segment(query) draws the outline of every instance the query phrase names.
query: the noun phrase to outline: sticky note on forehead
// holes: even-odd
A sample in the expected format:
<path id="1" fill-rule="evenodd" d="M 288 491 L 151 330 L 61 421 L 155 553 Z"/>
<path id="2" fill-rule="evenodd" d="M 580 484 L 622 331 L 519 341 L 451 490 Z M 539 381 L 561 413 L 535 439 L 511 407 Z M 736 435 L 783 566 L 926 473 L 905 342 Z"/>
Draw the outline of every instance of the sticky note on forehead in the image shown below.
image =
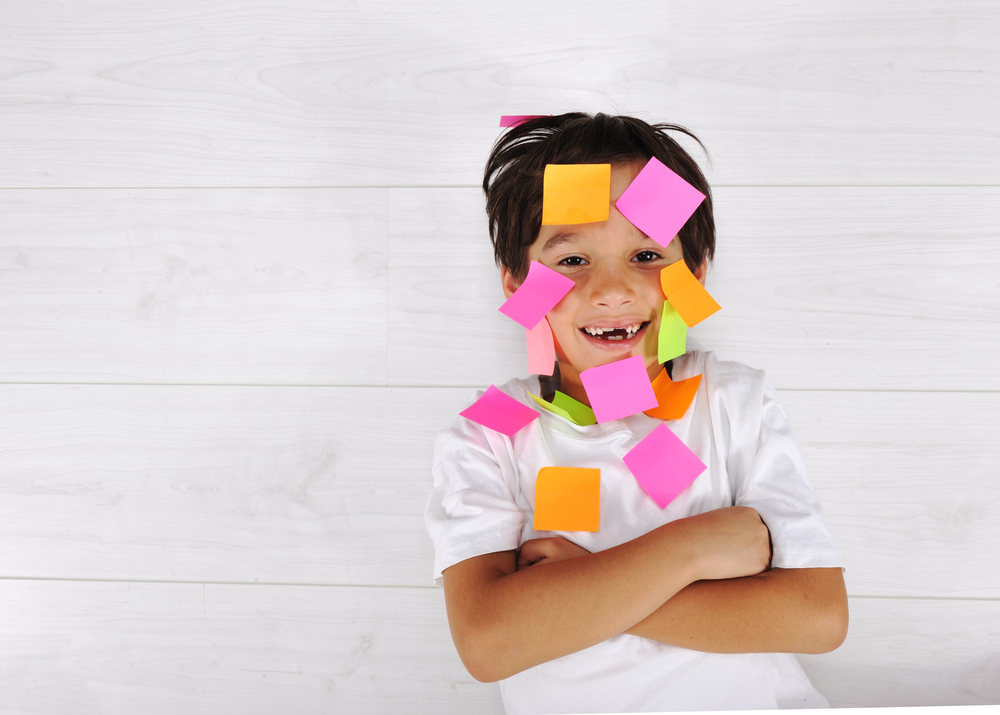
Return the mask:
<path id="1" fill-rule="evenodd" d="M 459 414 L 483 426 L 511 437 L 517 432 L 539 416 L 538 412 L 528 407 L 491 385 L 480 398 Z"/>
<path id="2" fill-rule="evenodd" d="M 688 327 L 692 327 L 719 310 L 720 307 L 703 286 L 687 267 L 684 260 L 680 260 L 664 268 L 660 274 L 660 283 L 665 296 L 684 321 Z"/>
<path id="3" fill-rule="evenodd" d="M 665 424 L 661 423 L 623 458 L 626 465 L 641 486 L 660 508 L 664 508 L 689 486 L 707 467 Z"/>
<path id="4" fill-rule="evenodd" d="M 581 371 L 580 377 L 598 423 L 602 423 L 630 416 L 657 406 L 657 400 L 652 388 L 643 360 L 642 356 L 634 356 L 626 359 Z"/>
<path id="5" fill-rule="evenodd" d="M 531 260 L 528 274 L 524 281 L 498 310 L 529 330 L 535 328 L 539 322 L 575 285 L 574 281 L 538 262 Z"/>
<path id="6" fill-rule="evenodd" d="M 535 488 L 535 511 L 533 529 L 540 530 L 579 531 L 597 532 L 599 528 L 600 500 L 600 470 L 587 468 L 545 467 L 538 472 Z"/>
<path id="7" fill-rule="evenodd" d="M 684 179 L 653 156 L 615 203 L 616 208 L 636 227 L 662 246 L 666 247 L 706 197 Z"/>
<path id="8" fill-rule="evenodd" d="M 544 169 L 542 225 L 552 225 L 575 224 L 606 221 L 609 217 L 610 205 L 610 184 L 611 164 L 578 164 L 566 165 L 548 164 Z"/>

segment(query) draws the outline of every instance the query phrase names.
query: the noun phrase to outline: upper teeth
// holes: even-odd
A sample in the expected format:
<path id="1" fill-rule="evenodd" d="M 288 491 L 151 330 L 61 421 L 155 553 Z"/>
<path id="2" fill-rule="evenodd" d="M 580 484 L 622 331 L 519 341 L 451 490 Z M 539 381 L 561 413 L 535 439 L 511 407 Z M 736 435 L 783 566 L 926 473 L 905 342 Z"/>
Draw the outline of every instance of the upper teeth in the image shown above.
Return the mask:
<path id="1" fill-rule="evenodd" d="M 595 336 L 599 336 L 606 332 L 612 332 L 612 331 L 621 328 L 611 328 L 585 327 L 584 330 L 589 334 Z M 640 322 L 632 325 L 625 326 L 625 328 L 630 337 L 639 330 L 642 324 Z"/>

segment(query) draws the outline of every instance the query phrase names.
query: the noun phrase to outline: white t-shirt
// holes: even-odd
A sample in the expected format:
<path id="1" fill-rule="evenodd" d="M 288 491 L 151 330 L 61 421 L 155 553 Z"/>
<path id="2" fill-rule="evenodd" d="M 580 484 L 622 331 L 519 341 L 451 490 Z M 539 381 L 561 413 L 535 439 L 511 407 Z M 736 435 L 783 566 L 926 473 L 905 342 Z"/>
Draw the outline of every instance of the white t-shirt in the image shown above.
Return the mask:
<path id="1" fill-rule="evenodd" d="M 760 372 L 737 363 L 717 361 L 711 353 L 691 352 L 673 361 L 673 380 L 704 374 L 696 396 L 683 419 L 668 421 L 669 429 L 708 466 L 689 488 L 662 510 L 643 490 L 621 459 L 662 421 L 642 414 L 593 426 L 579 426 L 534 404 L 528 393 L 539 394 L 538 378 L 510 380 L 500 390 L 542 414 L 510 438 L 460 417 L 437 437 L 433 469 L 434 484 L 424 517 L 436 550 L 434 577 L 439 586 L 444 568 L 483 554 L 517 549 L 525 540 L 558 534 L 592 552 L 620 545 L 671 521 L 727 506 L 740 505 L 754 508 L 769 528 L 773 545 L 772 565 L 777 568 L 841 567 L 842 563 L 809 482 L 802 457 L 775 392 Z M 691 651 L 624 633 L 584 650 L 523 671 L 499 684 L 508 714 L 669 711 L 829 707 L 790 654 L 713 654 Z M 534 482 L 540 469 L 549 466 L 600 468 L 600 529 L 596 532 L 533 531 Z"/>

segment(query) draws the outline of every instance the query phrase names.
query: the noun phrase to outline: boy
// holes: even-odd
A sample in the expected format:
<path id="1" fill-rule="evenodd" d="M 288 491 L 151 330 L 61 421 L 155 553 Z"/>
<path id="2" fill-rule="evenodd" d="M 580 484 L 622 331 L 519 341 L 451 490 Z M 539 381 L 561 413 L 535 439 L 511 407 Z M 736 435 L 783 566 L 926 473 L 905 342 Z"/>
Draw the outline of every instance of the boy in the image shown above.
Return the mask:
<path id="1" fill-rule="evenodd" d="M 681 127 L 648 124 L 632 118 L 570 114 L 529 120 L 502 135 L 492 152 L 483 177 L 491 235 L 508 299 L 525 279 L 533 260 L 573 280 L 573 287 L 548 314 L 558 364 L 552 377 L 510 380 L 501 391 L 531 408 L 541 397 L 540 415 L 510 437 L 460 416 L 437 440 L 426 522 L 436 548 L 435 577 L 443 582 L 450 626 L 458 652 L 472 675 L 482 681 L 499 681 L 507 713 L 603 712 L 827 707 L 790 652 L 820 653 L 839 647 L 847 632 L 847 600 L 838 556 L 776 395 L 761 372 L 702 353 L 687 353 L 661 366 L 656 343 L 665 302 L 658 274 L 681 259 L 702 284 L 715 247 L 710 189 L 695 162 L 667 133 Z M 696 394 L 683 416 L 664 423 L 708 468 L 662 510 L 631 474 L 622 458 L 663 421 L 642 413 L 598 424 L 576 424 L 546 407 L 556 390 L 586 406 L 590 404 L 580 376 L 584 370 L 639 356 L 651 382 L 665 369 L 675 382 L 702 374 Z M 665 248 L 638 230 L 614 207 L 617 200 L 653 156 L 707 197 Z M 599 531 L 534 532 L 535 485 L 539 470 L 551 466 L 600 469 Z M 611 164 L 608 220 L 566 225 L 542 225 L 543 179 L 546 165 Z"/>

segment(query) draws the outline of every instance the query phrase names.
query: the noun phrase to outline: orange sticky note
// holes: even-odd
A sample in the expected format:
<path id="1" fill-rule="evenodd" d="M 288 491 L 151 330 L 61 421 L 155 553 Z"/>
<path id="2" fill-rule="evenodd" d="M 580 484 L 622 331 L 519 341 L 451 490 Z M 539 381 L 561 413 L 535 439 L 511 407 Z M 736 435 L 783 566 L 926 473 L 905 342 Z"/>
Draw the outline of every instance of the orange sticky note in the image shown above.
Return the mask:
<path id="1" fill-rule="evenodd" d="M 578 531 L 598 532 L 600 505 L 600 470 L 591 468 L 545 467 L 538 472 L 535 488 L 535 510 L 533 528 L 537 530 Z"/>
<path id="2" fill-rule="evenodd" d="M 719 310 L 721 308 L 687 267 L 684 260 L 680 260 L 662 269 L 660 276 L 661 287 L 666 297 L 688 327 L 692 327 Z"/>
<path id="3" fill-rule="evenodd" d="M 694 398 L 703 375 L 699 375 L 673 383 L 665 369 L 653 380 L 652 386 L 658 401 L 658 407 L 643 411 L 647 416 L 667 420 L 679 419 L 683 417 Z"/>
<path id="4" fill-rule="evenodd" d="M 579 164 L 567 165 L 547 164 L 544 171 L 543 192 L 542 225 L 552 225 L 575 224 L 606 221 L 609 217 L 610 203 L 610 164 Z"/>

